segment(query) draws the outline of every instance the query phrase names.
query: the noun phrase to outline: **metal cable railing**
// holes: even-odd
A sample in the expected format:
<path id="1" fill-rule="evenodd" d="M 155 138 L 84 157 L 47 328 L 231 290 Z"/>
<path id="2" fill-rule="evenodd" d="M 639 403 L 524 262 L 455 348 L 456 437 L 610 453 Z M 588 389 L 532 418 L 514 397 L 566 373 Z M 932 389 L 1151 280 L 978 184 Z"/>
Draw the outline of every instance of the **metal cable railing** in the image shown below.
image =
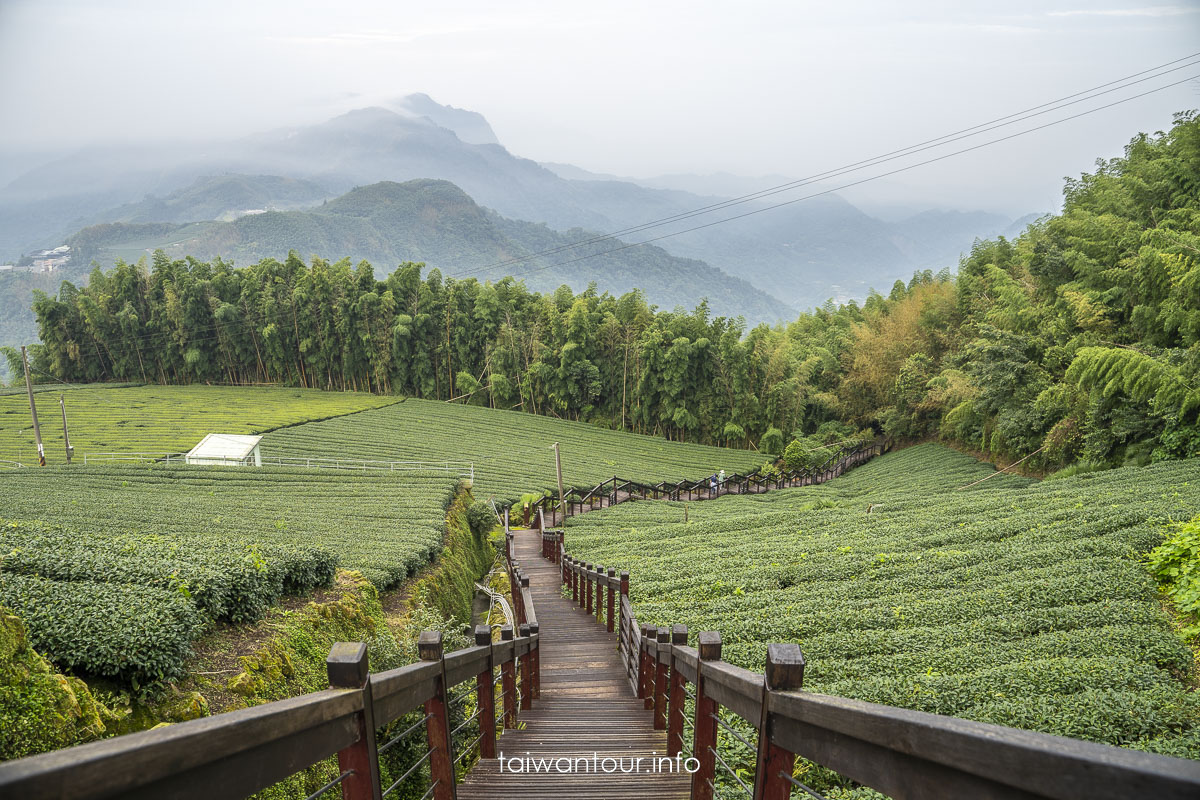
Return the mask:
<path id="1" fill-rule="evenodd" d="M 339 785 L 349 776 L 355 774 L 354 770 L 348 770 L 343 772 L 337 777 L 330 781 L 313 793 L 307 796 L 306 800 L 315 800 Z"/>

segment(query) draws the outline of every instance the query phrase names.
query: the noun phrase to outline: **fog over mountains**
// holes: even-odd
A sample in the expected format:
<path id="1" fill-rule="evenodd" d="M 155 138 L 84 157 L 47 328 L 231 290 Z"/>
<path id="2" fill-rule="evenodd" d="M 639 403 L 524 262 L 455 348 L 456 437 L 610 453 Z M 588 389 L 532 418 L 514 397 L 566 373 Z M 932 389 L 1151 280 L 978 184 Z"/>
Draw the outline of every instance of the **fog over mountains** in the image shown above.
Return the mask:
<path id="1" fill-rule="evenodd" d="M 382 275 L 404 259 L 423 260 L 447 274 L 480 269 L 510 259 L 527 259 L 475 274 L 492 280 L 511 273 L 540 289 L 566 283 L 580 291 L 593 280 L 601 291 L 621 292 L 638 285 L 658 306 L 691 305 L 707 295 L 715 312 L 773 323 L 829 299 L 862 298 L 872 286 L 884 292 L 917 269 L 953 268 L 975 238 L 1014 233 L 1026 222 L 977 211 L 914 209 L 912 215 L 889 223 L 869 215 L 832 193 L 591 259 L 580 259 L 824 189 L 819 185 L 617 237 L 582 249 L 531 258 L 534 253 L 694 210 L 789 180 L 785 176 L 675 175 L 637 180 L 593 173 L 569 165 L 540 163 L 509 153 L 481 114 L 437 103 L 420 93 L 388 105 L 352 111 L 316 125 L 280 128 L 229 141 L 89 148 L 28 169 L 0 190 L 0 265 L 69 241 L 77 249 L 56 280 L 84 275 L 92 258 L 109 267 L 114 257 L 135 258 L 161 246 L 174 256 L 223 257 L 242 263 L 296 249 L 306 256 L 368 258 Z M 48 280 L 0 277 L 0 344 L 28 334 L 31 315 L 14 320 L 13 309 L 27 305 L 29 287 Z"/>

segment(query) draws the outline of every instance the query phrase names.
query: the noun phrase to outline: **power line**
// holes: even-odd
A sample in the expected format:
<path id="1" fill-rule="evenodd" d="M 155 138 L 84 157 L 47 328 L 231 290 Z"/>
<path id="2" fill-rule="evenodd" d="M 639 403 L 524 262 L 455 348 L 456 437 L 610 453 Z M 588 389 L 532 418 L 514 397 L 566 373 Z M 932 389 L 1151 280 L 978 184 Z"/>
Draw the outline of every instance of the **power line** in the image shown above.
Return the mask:
<path id="1" fill-rule="evenodd" d="M 519 257 L 504 260 L 491 265 L 449 274 L 453 278 L 489 271 L 511 264 L 518 263 L 657 227 L 777 194 L 821 180 L 901 158 L 1004 127 L 1139 84 L 1200 63 L 1194 62 L 1164 69 L 1182 61 L 1190 61 L 1200 56 L 1200 52 L 1102 84 L 1098 86 L 941 136 L 829 170 L 755 192 L 615 231 Z M 1139 80 L 1131 80 L 1151 72 L 1158 73 Z M 1115 84 L 1124 85 L 1106 89 Z"/>
<path id="2" fill-rule="evenodd" d="M 1187 78 L 1060 119 L 956 151 L 801 197 L 785 201 L 681 230 L 668 233 L 637 242 L 626 243 L 619 247 L 520 272 L 510 273 L 509 277 L 517 277 L 613 253 L 758 214 L 824 195 L 931 164 L 1041 130 L 1140 98 L 1200 78 L 1200 73 Z"/>

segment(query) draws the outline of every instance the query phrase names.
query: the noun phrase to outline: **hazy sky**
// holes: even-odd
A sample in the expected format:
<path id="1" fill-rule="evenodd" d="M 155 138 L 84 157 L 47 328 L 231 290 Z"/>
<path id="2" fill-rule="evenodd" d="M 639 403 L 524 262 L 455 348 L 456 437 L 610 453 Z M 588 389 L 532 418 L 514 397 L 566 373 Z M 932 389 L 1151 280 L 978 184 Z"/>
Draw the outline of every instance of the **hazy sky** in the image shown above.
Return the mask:
<path id="1" fill-rule="evenodd" d="M 440 102 L 483 112 L 510 151 L 536 160 L 569 162 L 591 170 L 644 177 L 673 172 L 807 175 L 1023 109 L 1200 51 L 1200 1 L 1155 5 L 1119 0 L 982 3 L 950 2 L 603 2 L 259 2 L 72 2 L 0 0 L 0 153 L 22 153 L 102 141 L 240 135 L 262 129 L 322 120 L 343 111 L 422 90 Z M 1062 176 L 1090 169 L 1095 157 L 1117 155 L 1134 132 L 1167 128 L 1173 111 L 1200 106 L 1200 80 L 1018 140 L 908 174 L 869 190 L 878 199 L 893 195 L 930 203 L 1023 212 L 1057 206 Z M 1194 68 L 1172 74 L 1176 80 L 1200 72 Z"/>

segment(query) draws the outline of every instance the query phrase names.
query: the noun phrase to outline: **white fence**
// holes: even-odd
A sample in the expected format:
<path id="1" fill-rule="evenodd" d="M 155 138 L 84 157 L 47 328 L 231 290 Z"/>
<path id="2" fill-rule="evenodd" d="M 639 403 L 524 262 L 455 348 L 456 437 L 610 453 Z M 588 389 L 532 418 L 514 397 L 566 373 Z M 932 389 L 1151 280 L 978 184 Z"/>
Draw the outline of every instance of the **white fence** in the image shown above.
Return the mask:
<path id="1" fill-rule="evenodd" d="M 10 468 L 14 469 L 19 468 L 23 468 L 24 466 L 22 463 L 15 461 L 0 459 L 0 468 Z"/>
<path id="2" fill-rule="evenodd" d="M 358 471 L 417 472 L 432 472 L 474 480 L 475 474 L 473 462 L 438 461 L 391 461 L 322 457 L 276 457 L 262 456 L 262 467 L 272 466 L 335 469 Z M 185 453 L 158 453 L 131 452 L 127 453 L 99 453 L 83 454 L 84 465 L 117 462 L 151 462 L 172 465 L 183 465 L 187 463 Z M 230 466 L 247 466 L 247 459 L 229 458 L 223 460 Z M 204 456 L 207 464 L 220 457 Z"/>

